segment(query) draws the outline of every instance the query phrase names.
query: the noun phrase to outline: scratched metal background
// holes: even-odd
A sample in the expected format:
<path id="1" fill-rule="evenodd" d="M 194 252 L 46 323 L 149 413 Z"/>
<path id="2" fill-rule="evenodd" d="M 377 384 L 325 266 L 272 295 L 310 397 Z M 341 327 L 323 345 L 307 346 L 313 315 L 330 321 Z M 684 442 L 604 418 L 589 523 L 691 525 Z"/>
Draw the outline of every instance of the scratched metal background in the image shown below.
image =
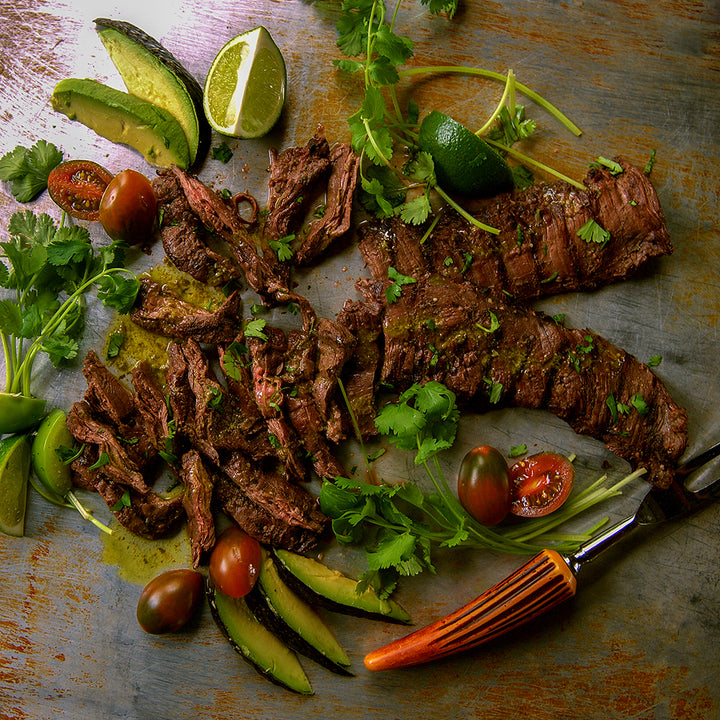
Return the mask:
<path id="1" fill-rule="evenodd" d="M 317 694 L 311 698 L 296 697 L 260 679 L 221 638 L 206 610 L 187 634 L 159 639 L 143 634 L 133 618 L 141 580 L 157 570 L 159 554 L 148 548 L 145 567 L 124 575 L 129 559 L 113 565 L 96 531 L 70 513 L 51 508 L 32 495 L 25 539 L 0 538 L 0 718 L 18 720 L 65 717 L 77 720 L 157 720 L 187 718 L 479 718 L 697 720 L 720 718 L 720 568 L 720 506 L 611 552 L 581 577 L 578 598 L 531 626 L 477 652 L 429 666 L 383 674 L 368 674 L 361 665 L 364 653 L 401 634 L 395 627 L 327 615 L 354 662 L 356 678 L 340 678 L 304 662 Z M 537 110 L 542 129 L 533 150 L 578 179 L 595 156 L 621 153 L 641 165 L 657 149 L 654 176 L 676 251 L 637 279 L 588 295 L 571 295 L 544 303 L 553 312 L 566 312 L 569 324 L 596 330 L 643 359 L 662 354 L 659 374 L 690 414 L 691 451 L 700 450 L 720 435 L 720 389 L 717 354 L 720 307 L 718 173 L 720 165 L 720 8 L 717 2 L 682 1 L 530 0 L 466 2 L 454 22 L 429 17 L 417 0 L 404 0 L 397 29 L 416 40 L 416 64 L 461 63 L 514 71 L 519 79 L 561 106 L 585 131 L 580 139 L 567 135 Z M 249 0 L 219 3 L 184 0 L 63 2 L 59 0 L 0 0 L 0 153 L 43 137 L 61 146 L 69 157 L 94 159 L 116 172 L 128 166 L 152 174 L 139 155 L 101 140 L 51 111 L 47 100 L 56 81 L 68 76 L 87 76 L 121 86 L 90 21 L 100 15 L 130 20 L 163 42 L 202 81 L 216 51 L 228 38 L 262 23 L 274 35 L 289 65 L 289 97 L 281 125 L 262 143 L 233 142 L 234 157 L 226 166 L 210 159 L 200 175 L 220 187 L 255 191 L 263 199 L 268 147 L 303 143 L 321 121 L 331 139 L 348 137 L 344 120 L 355 108 L 356 86 L 334 72 L 336 2 Z M 450 476 L 464 451 L 481 441 L 506 448 L 526 441 L 531 450 L 553 448 L 577 453 L 581 482 L 590 482 L 607 466 L 612 479 L 623 476 L 623 464 L 545 413 L 508 411 L 463 420 L 456 455 L 445 462 Z M 520 560 L 477 552 L 438 558 L 439 575 L 405 582 L 398 595 L 420 626 L 467 601 L 515 567 Z M 484 119 L 499 96 L 498 88 L 476 80 L 443 78 L 414 83 L 410 88 L 423 107 L 438 107 L 473 126 Z M 345 248 L 300 280 L 300 288 L 324 312 L 335 313 L 363 270 L 352 248 Z M 84 389 L 77 367 L 60 373 L 40 364 L 34 390 L 65 409 Z M 86 346 L 100 349 L 112 317 L 93 305 Z M 331 550 L 329 560 L 351 571 L 361 566 L 355 554 Z M 3 186 L 0 198 L 2 228 L 18 206 Z M 405 458 L 390 458 L 384 470 L 397 476 L 410 471 Z M 633 491 L 610 510 L 614 518 L 636 502 Z M 157 263 L 157 254 L 132 259 L 137 270 Z M 165 564 L 183 563 L 182 552 L 169 550 Z M 32 207 L 60 215 L 45 197 Z M 95 497 L 84 499 L 103 513 Z"/>

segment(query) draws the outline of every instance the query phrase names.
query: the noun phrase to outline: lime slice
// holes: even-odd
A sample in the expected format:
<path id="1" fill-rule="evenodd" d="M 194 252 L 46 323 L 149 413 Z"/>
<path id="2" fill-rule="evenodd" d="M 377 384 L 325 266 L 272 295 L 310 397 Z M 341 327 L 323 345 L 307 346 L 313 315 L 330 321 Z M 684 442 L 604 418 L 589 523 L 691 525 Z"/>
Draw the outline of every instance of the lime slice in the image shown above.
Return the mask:
<path id="1" fill-rule="evenodd" d="M 0 531 L 9 535 L 20 537 L 24 534 L 28 479 L 30 470 L 31 458 L 31 447 L 28 435 L 14 435 L 0 440 Z"/>
<path id="2" fill-rule="evenodd" d="M 71 472 L 70 467 L 59 458 L 55 450 L 61 446 L 71 449 L 75 442 L 66 425 L 66 413 L 62 410 L 55 407 L 44 419 L 40 425 L 32 445 L 32 463 L 36 474 L 45 488 L 63 498 L 72 490 Z"/>
<path id="3" fill-rule="evenodd" d="M 285 101 L 286 81 L 286 68 L 282 54 L 266 29 L 261 26 L 237 36 L 224 45 L 214 59 L 205 82 L 203 102 L 204 111 L 211 126 L 221 134 L 243 138 L 258 138 L 269 132 L 280 116 Z"/>
<path id="4" fill-rule="evenodd" d="M 420 149 L 429 153 L 433 159 L 437 181 L 441 188 L 448 192 L 470 197 L 486 197 L 512 189 L 514 183 L 511 170 L 504 158 L 493 148 L 463 125 L 439 111 L 432 111 L 422 121 L 419 132 L 418 145 Z"/>

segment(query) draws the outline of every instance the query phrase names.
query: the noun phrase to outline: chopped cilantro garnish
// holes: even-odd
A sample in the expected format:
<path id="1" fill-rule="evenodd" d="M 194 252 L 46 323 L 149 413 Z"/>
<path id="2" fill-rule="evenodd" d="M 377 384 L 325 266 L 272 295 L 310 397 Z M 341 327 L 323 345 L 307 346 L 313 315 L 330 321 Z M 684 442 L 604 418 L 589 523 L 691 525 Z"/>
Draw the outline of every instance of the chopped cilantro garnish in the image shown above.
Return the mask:
<path id="1" fill-rule="evenodd" d="M 593 219 L 589 219 L 577 232 L 577 234 L 580 238 L 588 243 L 592 242 L 604 246 L 610 239 L 610 232 L 606 230 L 598 223 Z"/>

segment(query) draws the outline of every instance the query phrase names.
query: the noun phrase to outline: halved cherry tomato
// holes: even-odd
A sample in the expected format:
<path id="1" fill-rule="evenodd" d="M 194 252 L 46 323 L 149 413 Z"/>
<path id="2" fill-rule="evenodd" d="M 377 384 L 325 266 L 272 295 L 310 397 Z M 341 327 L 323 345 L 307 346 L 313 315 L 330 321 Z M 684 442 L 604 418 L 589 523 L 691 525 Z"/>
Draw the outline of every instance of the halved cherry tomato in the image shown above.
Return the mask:
<path id="1" fill-rule="evenodd" d="M 507 462 L 499 451 L 489 446 L 479 446 L 468 452 L 462 461 L 458 477 L 458 496 L 461 503 L 471 516 L 483 525 L 492 526 L 502 521 L 510 511 L 511 497 Z"/>
<path id="2" fill-rule="evenodd" d="M 252 590 L 258 578 L 262 557 L 261 549 L 259 543 L 237 526 L 230 526 L 220 535 L 210 556 L 209 567 L 210 578 L 217 589 L 224 594 L 234 598 L 244 597 Z"/>
<path id="3" fill-rule="evenodd" d="M 61 163 L 50 172 L 48 178 L 48 191 L 54 202 L 74 218 L 95 221 L 99 221 L 99 209 L 102 196 L 113 177 L 111 173 L 97 163 L 85 160 L 69 160 Z"/>
<path id="4" fill-rule="evenodd" d="M 511 486 L 512 502 L 511 512 L 515 515 L 523 517 L 537 517 L 547 515 L 560 507 L 568 497 L 573 486 L 575 475 L 574 467 L 568 458 L 556 453 L 546 452 L 528 457 L 517 462 L 509 470 Z"/>
<path id="5" fill-rule="evenodd" d="M 159 634 L 178 631 L 188 622 L 195 612 L 202 594 L 203 578 L 199 572 L 187 569 L 177 569 L 164 572 L 153 579 L 145 586 L 139 599 L 136 613 L 138 621 L 143 630 L 152 634 Z"/>
<path id="6" fill-rule="evenodd" d="M 157 201 L 151 184 L 147 177 L 132 169 L 127 169 L 117 174 L 108 185 L 99 203 L 99 219 L 106 232 L 113 240 L 122 241 L 132 245 L 140 245 L 150 240 L 155 226 L 157 211 Z"/>

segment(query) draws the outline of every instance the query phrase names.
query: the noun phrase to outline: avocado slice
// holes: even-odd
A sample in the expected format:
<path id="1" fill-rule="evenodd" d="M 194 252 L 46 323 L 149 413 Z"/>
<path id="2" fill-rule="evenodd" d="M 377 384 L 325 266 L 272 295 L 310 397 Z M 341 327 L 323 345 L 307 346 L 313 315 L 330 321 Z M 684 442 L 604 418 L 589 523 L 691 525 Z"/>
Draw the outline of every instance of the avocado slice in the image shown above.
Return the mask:
<path id="1" fill-rule="evenodd" d="M 263 548 L 263 558 L 257 583 L 251 592 L 246 596 L 247 604 L 257 619 L 283 640 L 293 649 L 336 673 L 344 675 L 353 675 L 348 669 L 350 661 L 347 655 L 327 626 L 311 606 L 289 588 L 282 580 L 278 572 L 276 559 Z"/>
<path id="2" fill-rule="evenodd" d="M 231 598 L 216 590 L 209 580 L 206 586 L 206 593 L 214 620 L 234 649 L 262 675 L 275 683 L 299 694 L 308 695 L 314 694 L 309 681 L 295 653 L 256 619 L 250 610 L 244 598 Z"/>
<path id="3" fill-rule="evenodd" d="M 411 617 L 398 603 L 390 599 L 381 599 L 370 586 L 361 592 L 357 592 L 358 582 L 335 570 L 330 569 L 318 561 L 283 549 L 273 549 L 274 555 L 278 562 L 277 567 L 281 577 L 293 591 L 302 595 L 311 604 L 319 604 L 330 610 L 342 613 L 402 624 L 411 624 Z"/>
<path id="4" fill-rule="evenodd" d="M 98 17 L 94 22 L 100 39 L 121 76 L 128 92 L 167 110 L 178 120 L 186 136 L 189 149 L 191 166 L 197 166 L 204 160 L 210 146 L 211 130 L 202 108 L 203 92 L 198 82 L 162 44 L 136 26 L 128 22 Z"/>
<path id="5" fill-rule="evenodd" d="M 151 165 L 167 167 L 174 164 L 183 169 L 188 169 L 190 162 L 189 149 L 185 135 L 177 120 L 167 111 L 135 96 L 122 92 L 91 79 L 68 78 L 61 81 L 55 87 L 51 101 L 53 109 L 66 115 L 72 120 L 77 120 L 112 142 L 123 143 L 137 149 Z"/>

